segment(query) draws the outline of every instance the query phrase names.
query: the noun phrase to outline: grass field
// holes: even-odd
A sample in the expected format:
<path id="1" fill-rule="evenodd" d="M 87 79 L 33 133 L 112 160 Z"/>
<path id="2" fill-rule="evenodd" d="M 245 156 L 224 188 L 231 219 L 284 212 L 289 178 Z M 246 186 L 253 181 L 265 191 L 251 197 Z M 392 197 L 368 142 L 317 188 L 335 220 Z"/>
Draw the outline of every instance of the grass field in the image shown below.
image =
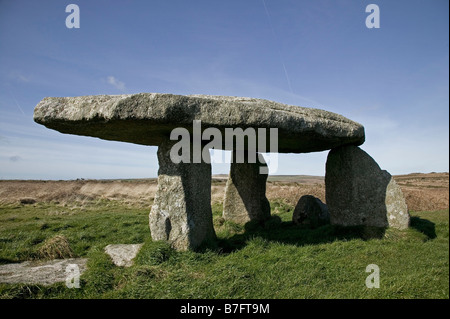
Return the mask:
<path id="1" fill-rule="evenodd" d="M 148 226 L 148 209 L 116 201 L 100 200 L 76 204 L 37 203 L 32 205 L 4 204 L 0 206 L 0 264 L 43 258 L 39 253 L 46 240 L 61 235 L 68 239 L 73 256 L 88 257 L 88 269 L 81 277 L 81 289 L 68 289 L 64 283 L 49 286 L 14 284 L 0 284 L 0 298 L 449 298 L 449 209 L 430 212 L 412 212 L 412 227 L 406 231 L 387 230 L 382 239 L 364 239 L 365 230 L 359 228 L 345 229 L 329 225 L 313 230 L 293 225 L 291 221 L 293 206 L 280 200 L 271 201 L 273 217 L 263 225 L 249 223 L 243 226 L 224 221 L 221 216 L 222 208 L 220 204 L 213 204 L 214 223 L 218 240 L 198 252 L 177 252 L 162 242 L 152 242 Z M 128 244 L 145 242 L 131 268 L 115 267 L 103 250 L 107 244 L 121 243 Z M 365 271 L 368 264 L 377 264 L 380 269 L 380 288 L 368 289 L 364 283 L 368 275 Z"/>

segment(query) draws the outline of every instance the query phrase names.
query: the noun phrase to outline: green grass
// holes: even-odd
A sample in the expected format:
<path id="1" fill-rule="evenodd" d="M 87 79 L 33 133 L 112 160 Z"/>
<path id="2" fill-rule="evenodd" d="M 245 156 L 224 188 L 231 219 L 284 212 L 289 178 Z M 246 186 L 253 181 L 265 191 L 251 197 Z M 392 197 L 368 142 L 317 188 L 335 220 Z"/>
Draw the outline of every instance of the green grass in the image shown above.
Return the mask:
<path id="1" fill-rule="evenodd" d="M 44 241 L 56 235 L 62 235 L 67 238 L 75 255 L 80 257 L 86 256 L 91 248 L 102 248 L 108 244 L 121 243 L 131 244 L 143 242 L 148 233 L 148 210 L 125 206 L 113 201 L 97 201 L 63 206 L 54 204 L 42 203 L 31 205 L 8 205 L 0 206 L 0 264 L 23 261 L 36 258 L 37 251 Z"/>
<path id="2" fill-rule="evenodd" d="M 221 216 L 222 205 L 213 204 L 213 216 L 218 240 L 198 252 L 176 252 L 166 243 L 152 241 L 148 228 L 148 209 L 124 206 L 117 202 L 100 201 L 82 206 L 62 207 L 55 204 L 13 205 L 0 207 L 0 263 L 16 262 L 36 258 L 36 252 L 45 240 L 56 235 L 62 235 L 67 238 L 75 255 L 89 257 L 88 270 L 81 276 L 81 289 L 69 289 L 62 283 L 47 287 L 36 285 L 0 285 L 0 297 L 5 298 L 449 298 L 449 211 L 412 213 L 412 227 L 406 231 L 387 230 L 383 239 L 364 239 L 368 229 L 356 228 L 341 228 L 328 225 L 313 230 L 291 224 L 293 207 L 279 201 L 271 202 L 273 217 L 263 225 L 256 223 L 249 223 L 244 226 L 223 220 Z M 134 266 L 127 268 L 115 267 L 103 250 L 108 243 L 145 243 L 135 260 Z M 380 269 L 380 289 L 369 289 L 365 286 L 366 268 L 370 264 L 377 264 Z"/>

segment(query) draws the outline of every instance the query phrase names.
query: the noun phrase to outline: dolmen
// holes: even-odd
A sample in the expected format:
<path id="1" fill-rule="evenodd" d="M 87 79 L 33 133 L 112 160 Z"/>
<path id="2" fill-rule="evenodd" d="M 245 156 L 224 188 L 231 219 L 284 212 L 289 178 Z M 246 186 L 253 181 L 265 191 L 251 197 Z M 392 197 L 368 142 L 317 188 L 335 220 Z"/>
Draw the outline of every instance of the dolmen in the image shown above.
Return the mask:
<path id="1" fill-rule="evenodd" d="M 332 224 L 346 226 L 360 225 L 383 227 L 407 228 L 409 224 L 409 214 L 401 191 L 387 171 L 381 170 L 373 159 L 358 147 L 365 142 L 364 126 L 340 115 L 327 111 L 283 104 L 261 99 L 239 97 L 200 95 L 180 95 L 153 93 L 68 97 L 46 97 L 34 109 L 34 122 L 63 133 L 158 147 L 157 155 L 159 164 L 157 192 L 149 216 L 149 223 L 152 239 L 168 241 L 177 250 L 196 249 L 206 242 L 215 239 L 211 207 L 211 166 L 210 149 L 232 150 L 230 171 L 225 192 L 223 218 L 239 223 L 255 220 L 263 222 L 270 217 L 270 206 L 265 194 L 268 166 L 261 153 L 303 153 L 330 150 L 326 165 L 326 202 Z"/>

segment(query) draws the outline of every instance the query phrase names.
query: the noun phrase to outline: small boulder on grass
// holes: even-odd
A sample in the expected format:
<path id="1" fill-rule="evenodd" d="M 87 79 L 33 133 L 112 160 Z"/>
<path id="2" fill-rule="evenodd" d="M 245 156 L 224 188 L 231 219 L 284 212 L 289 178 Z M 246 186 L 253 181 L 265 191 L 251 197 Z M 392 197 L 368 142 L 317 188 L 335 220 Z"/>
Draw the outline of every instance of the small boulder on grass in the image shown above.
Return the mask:
<path id="1" fill-rule="evenodd" d="M 37 255 L 38 259 L 59 259 L 72 258 L 74 254 L 66 237 L 61 235 L 57 235 L 46 240 L 38 250 Z"/>
<path id="2" fill-rule="evenodd" d="M 20 199 L 20 204 L 26 205 L 35 204 L 36 202 L 36 200 L 32 198 L 24 198 Z"/>
<path id="3" fill-rule="evenodd" d="M 316 228 L 326 224 L 330 224 L 330 219 L 328 210 L 326 205 L 319 199 L 311 195 L 303 195 L 299 200 L 294 210 L 293 217 L 292 219 L 294 224 L 299 225 L 306 225 L 310 228 Z"/>

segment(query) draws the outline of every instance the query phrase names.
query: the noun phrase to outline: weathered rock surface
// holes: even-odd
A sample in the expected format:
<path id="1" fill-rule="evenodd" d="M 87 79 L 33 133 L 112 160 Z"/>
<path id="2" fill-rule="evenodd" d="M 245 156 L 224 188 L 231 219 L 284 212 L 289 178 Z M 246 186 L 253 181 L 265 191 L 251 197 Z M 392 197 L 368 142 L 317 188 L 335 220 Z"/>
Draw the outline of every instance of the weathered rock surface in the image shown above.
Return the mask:
<path id="1" fill-rule="evenodd" d="M 226 132 L 239 129 L 257 133 L 255 142 L 258 147 L 267 146 L 262 151 L 303 153 L 330 149 L 344 145 L 361 145 L 365 140 L 364 127 L 340 115 L 326 111 L 283 104 L 261 99 L 222 96 L 194 95 L 188 96 L 152 93 L 46 98 L 35 107 L 34 118 L 36 122 L 63 133 L 97 137 L 103 139 L 158 146 L 159 171 L 157 192 L 149 217 L 150 230 L 154 240 L 170 241 L 174 248 L 181 250 L 198 248 L 204 241 L 215 238 L 210 204 L 211 194 L 211 166 L 208 161 L 197 163 L 173 163 L 169 156 L 171 148 L 175 143 L 168 138 L 174 128 L 185 128 L 192 133 L 194 120 L 201 121 L 202 130 L 209 128 L 219 129 L 222 134 L 222 141 L 216 141 L 217 134 L 209 137 L 217 144 L 213 147 L 231 150 L 238 149 L 252 149 L 248 143 L 240 146 L 227 143 Z M 265 196 L 265 182 L 268 176 L 260 173 L 259 166 L 245 162 L 231 165 L 230 180 L 223 216 L 235 220 L 264 220 L 270 216 L 270 207 Z M 272 130 L 267 130 L 263 140 L 258 138 L 263 129 L 278 129 L 277 150 L 271 148 Z"/>
<path id="2" fill-rule="evenodd" d="M 299 200 L 294 210 L 292 220 L 294 224 L 301 225 L 307 225 L 311 228 L 316 228 L 326 224 L 330 224 L 330 219 L 328 209 L 326 205 L 319 199 L 311 195 L 303 195 Z"/>
<path id="3" fill-rule="evenodd" d="M 361 225 L 379 227 L 394 227 L 402 230 L 409 226 L 410 218 L 403 194 L 390 174 L 386 170 L 381 170 L 377 163 L 365 152 L 356 146 L 343 146 L 330 151 L 327 159 L 325 183 L 326 187 L 326 202 L 329 210 L 331 224 L 347 226 Z"/>
<path id="4" fill-rule="evenodd" d="M 81 275 L 87 268 L 87 259 L 83 258 L 71 258 L 67 259 L 60 259 L 44 262 L 35 262 L 27 261 L 20 263 L 16 263 L 0 265 L 0 283 L 17 284 L 17 283 L 49 285 L 60 282 L 65 282 L 68 275 L 66 268 L 70 265 L 77 265 Z"/>
<path id="5" fill-rule="evenodd" d="M 405 229 L 409 227 L 410 223 L 410 217 L 408 207 L 407 207 L 405 198 L 401 189 L 397 184 L 394 179 L 387 171 L 382 171 L 387 174 L 386 179 L 390 179 L 388 185 L 386 189 L 386 196 L 385 201 L 387 212 L 388 221 L 389 227 L 400 229 Z"/>
<path id="6" fill-rule="evenodd" d="M 193 120 L 201 120 L 203 129 L 213 127 L 220 129 L 224 137 L 224 128 L 278 128 L 278 151 L 299 153 L 328 150 L 346 144 L 361 145 L 365 138 L 363 126 L 340 115 L 326 111 L 283 104 L 261 99 L 223 96 L 193 95 L 189 96 L 152 93 L 142 93 L 138 94 L 85 96 L 75 97 L 45 97 L 34 109 L 34 121 L 63 133 L 97 137 L 102 139 L 128 142 L 146 145 L 159 145 L 167 139 L 172 129 L 179 127 L 184 127 L 191 131 Z"/>
<path id="7" fill-rule="evenodd" d="M 158 149 L 159 171 L 157 192 L 149 216 L 150 229 L 153 240 L 162 240 L 170 242 L 174 248 L 180 250 L 195 249 L 201 245 L 204 241 L 215 238 L 215 234 L 212 221 L 211 200 L 211 164 L 205 163 L 182 163 L 174 164 L 170 158 L 170 151 L 174 142 L 168 141 L 161 144 Z"/>
<path id="8" fill-rule="evenodd" d="M 111 258 L 113 262 L 116 266 L 123 267 L 129 267 L 133 265 L 133 260 L 141 248 L 143 244 L 110 244 L 105 247 L 105 251 Z"/>
<path id="9" fill-rule="evenodd" d="M 243 163 L 237 163 L 235 160 L 231 163 L 229 176 L 226 184 L 223 208 L 223 218 L 234 222 L 243 224 L 251 220 L 262 221 L 266 220 L 270 218 L 270 204 L 266 197 L 266 182 L 268 175 L 260 173 L 260 166 L 268 167 L 260 156 L 261 162 L 253 163 L 248 163 L 245 158 Z M 235 152 L 233 152 L 234 160 L 236 158 Z"/>

